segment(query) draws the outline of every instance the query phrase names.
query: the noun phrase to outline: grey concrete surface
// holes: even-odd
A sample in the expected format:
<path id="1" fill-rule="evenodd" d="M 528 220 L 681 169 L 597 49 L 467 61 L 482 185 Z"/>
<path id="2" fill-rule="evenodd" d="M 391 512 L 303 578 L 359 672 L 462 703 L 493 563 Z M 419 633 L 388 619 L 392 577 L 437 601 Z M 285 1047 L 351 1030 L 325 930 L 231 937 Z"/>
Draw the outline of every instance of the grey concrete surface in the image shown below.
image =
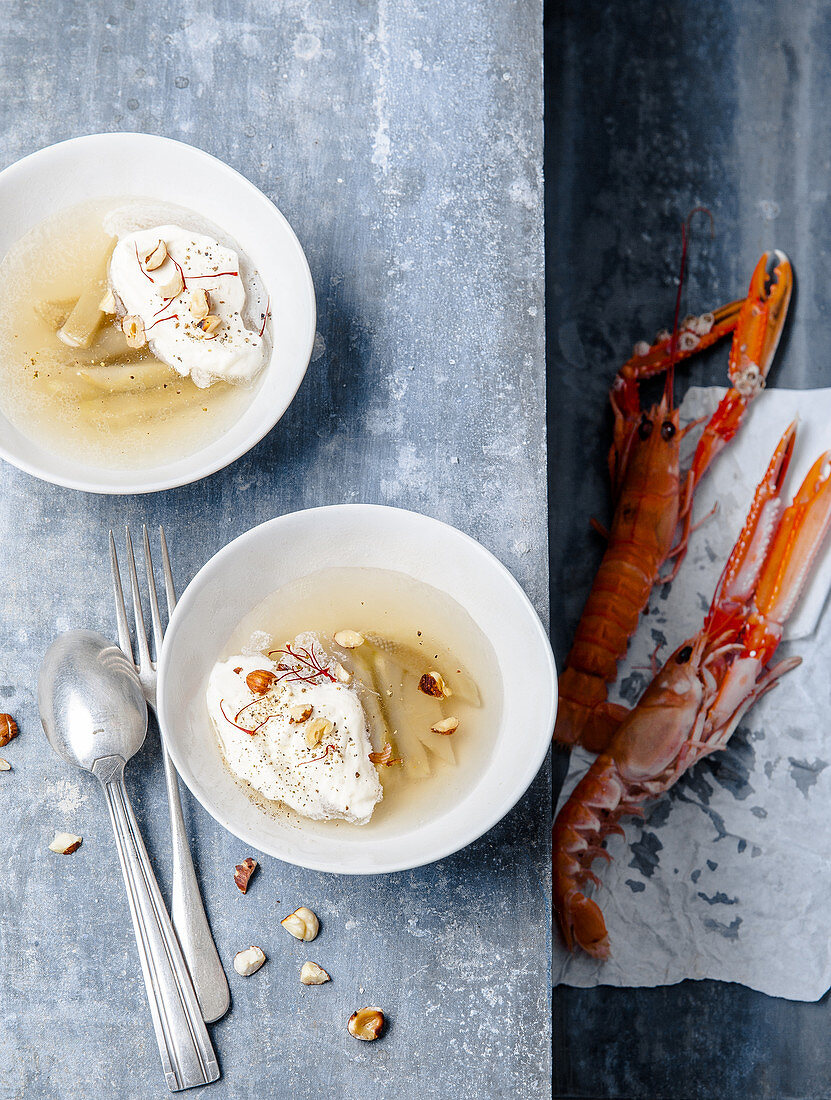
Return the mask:
<path id="1" fill-rule="evenodd" d="M 3 751 L 15 767 L 0 783 L 0 1092 L 2 1100 L 159 1098 L 165 1093 L 105 806 L 91 779 L 72 773 L 47 750 L 35 715 L 34 686 L 39 660 L 55 631 L 77 625 L 113 631 L 104 540 L 109 526 L 165 523 L 179 586 L 231 538 L 272 515 L 307 506 L 352 500 L 402 505 L 448 520 L 481 540 L 514 572 L 544 616 L 547 604 L 543 319 L 541 4 L 410 0 L 215 0 L 208 2 L 5 0 L 0 6 L 0 160 L 4 164 L 56 140 L 99 130 L 140 130 L 185 139 L 221 157 L 261 187 L 285 212 L 307 251 L 319 300 L 319 340 L 307 380 L 281 423 L 250 455 L 201 484 L 147 498 L 98 498 L 52 487 L 0 466 L 0 702 L 20 720 L 21 736 Z M 266 857 L 245 899 L 232 884 L 233 865 L 249 853 L 186 796 L 186 814 L 210 917 L 226 964 L 240 947 L 259 942 L 270 958 L 262 972 L 247 981 L 231 973 L 232 1011 L 212 1031 L 224 1078 L 205 1092 L 214 1098 L 544 1098 L 550 1090 L 549 774 L 544 770 L 515 810 L 480 841 L 440 864 L 406 874 L 356 879 L 306 872 Z M 157 737 L 152 735 L 127 777 L 164 892 L 169 890 L 168 832 Z M 334 976 L 327 987 L 301 988 L 296 976 L 302 955 L 277 922 L 300 903 L 317 910 L 323 927 L 310 955 Z M 391 1026 L 382 1042 L 359 1044 L 344 1029 L 351 1010 L 368 1002 L 385 1007 Z M 45 850 L 55 827 L 84 834 L 82 850 L 64 859 Z"/>
<path id="2" fill-rule="evenodd" d="M 671 322 L 680 249 L 680 224 L 690 209 L 704 203 L 715 216 L 715 237 L 696 222 L 682 312 L 697 312 L 743 293 L 759 253 L 772 246 L 783 248 L 794 262 L 797 290 L 770 384 L 798 388 L 831 385 L 829 286 L 831 223 L 829 216 L 831 5 L 826 1 L 699 0 L 695 3 L 636 0 L 627 4 L 552 0 L 547 10 L 547 194 L 551 452 L 552 625 L 556 653 L 562 661 L 602 550 L 586 521 L 608 509 L 605 462 L 611 424 L 605 397 L 611 377 L 635 343 Z M 792 1100 L 831 1097 L 828 997 L 814 1005 L 776 1001 L 733 985 L 691 982 L 655 990 L 557 989 L 554 1000 L 556 1097 Z M 725 376 L 725 347 L 680 372 L 682 385 L 720 383 Z M 781 904 L 799 907 L 800 898 L 788 896 Z"/>

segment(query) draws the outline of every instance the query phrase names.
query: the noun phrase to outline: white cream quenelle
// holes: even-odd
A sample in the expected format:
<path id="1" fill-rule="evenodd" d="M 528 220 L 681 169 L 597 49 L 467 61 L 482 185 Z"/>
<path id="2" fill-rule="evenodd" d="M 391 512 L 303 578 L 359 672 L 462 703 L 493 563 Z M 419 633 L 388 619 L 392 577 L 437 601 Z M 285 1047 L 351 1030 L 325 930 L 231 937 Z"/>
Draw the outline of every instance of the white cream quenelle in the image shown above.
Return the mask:
<path id="1" fill-rule="evenodd" d="M 218 243 L 212 237 L 168 224 L 122 235 L 113 249 L 109 270 L 109 285 L 131 324 L 146 338 L 154 355 L 182 375 L 190 375 L 196 385 L 205 389 L 218 379 L 238 384 L 250 382 L 265 364 L 269 345 L 261 332 L 247 327 L 244 318 L 248 294 L 235 251 Z"/>
<path id="2" fill-rule="evenodd" d="M 258 654 L 234 656 L 213 666 L 207 690 L 207 703 L 229 770 L 270 800 L 279 801 L 302 815 L 316 820 L 339 819 L 366 825 L 383 793 L 375 766 L 368 758 L 372 750 L 364 710 L 354 689 L 336 680 L 331 672 L 315 673 L 299 662 L 278 654 L 276 661 Z M 311 652 L 317 667 L 329 670 L 326 656 L 309 636 L 300 636 L 291 648 L 295 652 Z M 297 670 L 285 675 L 286 665 Z"/>

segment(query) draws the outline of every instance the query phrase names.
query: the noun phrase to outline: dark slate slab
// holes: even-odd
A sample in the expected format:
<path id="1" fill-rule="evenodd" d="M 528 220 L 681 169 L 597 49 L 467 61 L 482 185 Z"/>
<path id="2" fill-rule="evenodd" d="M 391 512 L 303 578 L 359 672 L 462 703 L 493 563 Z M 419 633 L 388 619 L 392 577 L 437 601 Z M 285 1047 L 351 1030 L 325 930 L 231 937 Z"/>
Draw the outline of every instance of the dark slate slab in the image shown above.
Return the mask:
<path id="1" fill-rule="evenodd" d="M 694 234 L 683 311 L 698 311 L 743 293 L 757 257 L 768 247 L 784 248 L 795 263 L 797 292 L 771 384 L 800 388 L 830 384 L 828 278 L 831 259 L 828 205 L 831 141 L 826 108 L 831 87 L 831 7 L 826 3 L 765 3 L 743 0 L 661 4 L 641 0 L 624 5 L 557 0 L 549 5 L 546 34 L 548 83 L 547 212 L 552 475 L 551 480 L 552 620 L 556 654 L 562 661 L 602 549 L 586 524 L 589 514 L 604 515 L 608 506 L 604 461 L 611 424 L 604 397 L 612 376 L 635 342 L 671 322 L 680 249 L 679 225 L 691 208 L 705 203 L 716 219 L 712 241 L 700 221 Z M 653 990 L 557 990 L 555 996 L 555 1096 L 588 1098 L 819 1098 L 831 1095 L 828 998 L 815 1005 L 780 1002 L 732 985 L 706 982 Z M 720 349 L 681 373 L 698 385 L 723 381 L 727 352 Z M 799 907 L 799 897 L 782 903 Z"/>

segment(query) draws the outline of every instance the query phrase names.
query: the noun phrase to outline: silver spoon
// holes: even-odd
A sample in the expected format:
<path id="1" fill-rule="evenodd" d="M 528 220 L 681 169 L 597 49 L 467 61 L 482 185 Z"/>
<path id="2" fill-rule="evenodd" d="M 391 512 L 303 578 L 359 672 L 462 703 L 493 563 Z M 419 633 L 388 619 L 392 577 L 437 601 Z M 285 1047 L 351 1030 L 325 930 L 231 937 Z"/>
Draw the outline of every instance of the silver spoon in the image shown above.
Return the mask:
<path id="1" fill-rule="evenodd" d="M 124 764 L 141 748 L 146 736 L 147 708 L 137 674 L 120 649 L 95 632 L 78 630 L 60 635 L 47 652 L 39 673 L 38 702 L 43 729 L 53 749 L 70 763 L 90 772 L 102 783 L 112 821 L 162 1064 L 171 1092 L 215 1081 L 219 1076 L 219 1069 L 187 968 L 154 875 L 123 781 Z"/>

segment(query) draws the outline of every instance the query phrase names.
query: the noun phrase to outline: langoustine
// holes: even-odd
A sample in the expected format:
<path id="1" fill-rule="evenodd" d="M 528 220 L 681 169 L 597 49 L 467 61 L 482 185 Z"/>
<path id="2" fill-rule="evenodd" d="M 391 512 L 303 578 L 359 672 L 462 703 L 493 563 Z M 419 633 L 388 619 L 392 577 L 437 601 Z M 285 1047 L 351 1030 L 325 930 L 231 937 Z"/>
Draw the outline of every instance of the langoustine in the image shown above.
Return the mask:
<path id="1" fill-rule="evenodd" d="M 685 319 L 673 333 L 661 333 L 654 346 L 637 346 L 633 357 L 618 372 L 610 396 L 615 422 L 609 464 L 615 508 L 607 547 L 580 620 L 559 685 L 559 704 L 554 740 L 565 745 L 580 743 L 592 752 L 602 751 L 628 713 L 625 707 L 607 702 L 607 684 L 612 681 L 654 584 L 673 579 L 684 557 L 689 533 L 694 489 L 716 456 L 737 432 L 747 407 L 764 386 L 782 331 L 793 286 L 792 266 L 782 251 L 765 252 L 754 270 L 747 297 L 710 314 Z M 680 429 L 678 409 L 672 404 L 672 377 L 675 362 L 709 346 L 734 330 L 729 362 L 730 386 L 700 437 L 688 472 L 680 472 L 680 442 L 687 429 Z M 640 410 L 638 383 L 666 370 L 667 379 L 662 400 L 648 410 Z M 674 558 L 673 566 L 666 576 L 659 576 L 663 565 Z"/>
<path id="2" fill-rule="evenodd" d="M 640 804 L 668 790 L 698 760 L 724 747 L 749 707 L 802 660 L 793 656 L 767 668 L 781 639 L 784 625 L 797 603 L 815 557 L 831 525 L 831 450 L 819 456 L 789 507 L 785 508 L 779 496 L 793 451 L 796 423 L 787 428 L 757 489 L 745 523 L 722 574 L 702 629 L 675 650 L 619 727 L 606 750 L 599 755 L 558 813 L 553 832 L 554 899 L 566 945 L 577 945 L 596 958 L 606 958 L 611 948 L 601 907 L 584 893 L 587 882 L 600 883 L 591 866 L 597 857 L 611 859 L 602 844 L 606 835 L 623 832 L 618 820 L 627 813 L 641 813 Z"/>

